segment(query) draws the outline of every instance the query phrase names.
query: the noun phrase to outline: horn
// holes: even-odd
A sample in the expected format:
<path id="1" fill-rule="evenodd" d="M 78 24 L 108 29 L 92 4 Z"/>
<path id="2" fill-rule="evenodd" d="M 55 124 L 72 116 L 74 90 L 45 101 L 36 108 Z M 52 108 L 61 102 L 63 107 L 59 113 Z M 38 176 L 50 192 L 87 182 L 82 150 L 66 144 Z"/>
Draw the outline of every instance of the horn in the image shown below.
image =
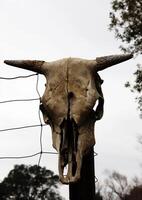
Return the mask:
<path id="1" fill-rule="evenodd" d="M 118 64 L 127 60 L 131 59 L 133 56 L 132 54 L 122 54 L 120 55 L 113 55 L 101 57 L 97 57 L 95 61 L 96 61 L 96 67 L 97 71 L 99 71 L 104 70 L 104 69 L 116 64 Z"/>
<path id="2" fill-rule="evenodd" d="M 31 60 L 5 60 L 4 63 L 10 65 L 20 68 L 29 70 L 42 74 L 44 74 L 44 70 L 42 66 L 44 62 L 45 61 Z"/>

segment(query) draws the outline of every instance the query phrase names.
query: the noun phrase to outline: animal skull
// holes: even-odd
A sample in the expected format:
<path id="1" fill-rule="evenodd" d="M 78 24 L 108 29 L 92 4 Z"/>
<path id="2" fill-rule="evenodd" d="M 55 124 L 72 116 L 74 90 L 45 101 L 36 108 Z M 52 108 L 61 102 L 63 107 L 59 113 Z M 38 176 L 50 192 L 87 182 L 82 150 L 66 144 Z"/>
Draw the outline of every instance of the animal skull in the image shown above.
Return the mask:
<path id="1" fill-rule="evenodd" d="M 132 58 L 131 53 L 126 55 L 120 55 L 101 57 L 97 58 L 94 60 L 90 60 L 75 58 L 67 58 L 59 60 L 52 62 L 38 61 L 24 60 L 6 60 L 5 63 L 11 65 L 21 68 L 27 69 L 42 74 L 46 77 L 46 86 L 44 94 L 41 100 L 40 108 L 42 112 L 45 123 L 50 125 L 52 130 L 52 134 L 53 146 L 59 154 L 59 161 L 58 165 L 59 169 L 59 175 L 61 182 L 67 184 L 71 182 L 75 182 L 80 179 L 80 175 L 82 163 L 82 158 L 90 149 L 95 144 L 94 129 L 94 125 L 96 121 L 100 119 L 103 115 L 103 107 L 104 101 L 103 94 L 101 88 L 102 81 L 100 77 L 97 72 L 111 66 Z M 67 164 L 68 167 L 67 175 L 64 175 L 64 169 Z M 98 104 L 96 109 L 94 112 L 93 108 L 98 100 Z"/>

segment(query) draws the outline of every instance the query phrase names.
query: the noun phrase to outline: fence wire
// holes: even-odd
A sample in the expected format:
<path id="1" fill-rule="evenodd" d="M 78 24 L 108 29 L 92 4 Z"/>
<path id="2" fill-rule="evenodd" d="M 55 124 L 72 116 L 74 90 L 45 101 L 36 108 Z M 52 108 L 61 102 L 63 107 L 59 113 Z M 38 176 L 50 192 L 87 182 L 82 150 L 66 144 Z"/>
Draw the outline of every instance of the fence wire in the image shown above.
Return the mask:
<path id="1" fill-rule="evenodd" d="M 11 159 L 24 159 L 31 158 L 37 156 L 39 156 L 38 163 L 39 166 L 41 161 L 42 155 L 43 154 L 57 155 L 59 153 L 48 151 L 43 151 L 42 137 L 43 135 L 43 127 L 47 125 L 42 123 L 40 108 L 40 102 L 41 98 L 38 86 L 39 86 L 39 74 L 37 73 L 33 73 L 35 74 L 32 74 L 24 76 L 6 77 L 0 77 L 0 80 L 4 80 L 9 81 L 16 79 L 22 79 L 29 78 L 35 76 L 36 76 L 36 90 L 38 97 L 38 98 L 20 99 L 12 99 L 8 100 L 0 101 L 0 104 L 11 103 L 16 102 L 39 101 L 39 105 L 38 114 L 39 124 L 36 124 L 24 126 L 14 127 L 2 129 L 0 129 L 0 132 L 6 132 L 16 130 L 23 129 L 27 129 L 31 128 L 40 127 L 40 134 L 39 138 L 40 146 L 40 151 L 33 154 L 26 155 L 20 156 L 0 156 L 0 160 Z M 96 157 L 98 155 L 95 151 L 94 153 L 94 157 Z M 96 182 L 98 182 L 98 180 L 96 176 L 94 177 Z"/>
<path id="2" fill-rule="evenodd" d="M 47 125 L 45 124 L 43 124 L 41 118 L 40 113 L 40 109 L 39 107 L 38 112 L 39 124 L 36 124 L 24 126 L 14 127 L 2 129 L 0 129 L 0 132 L 6 132 L 16 130 L 23 129 L 27 129 L 31 128 L 40 127 L 40 139 L 39 137 L 40 145 L 40 151 L 33 154 L 20 156 L 0 156 L 0 160 L 5 159 L 24 159 L 32 157 L 39 156 L 38 163 L 39 166 L 41 160 L 42 154 L 49 154 L 54 155 L 58 154 L 56 152 L 44 151 L 43 150 L 42 139 L 43 131 L 43 127 Z M 21 79 L 28 78 L 34 76 L 38 77 L 37 78 L 36 83 L 36 91 L 38 95 L 38 98 L 28 99 L 12 99 L 8 100 L 0 101 L 0 104 L 11 103 L 16 102 L 20 102 L 35 101 L 39 101 L 39 106 L 40 104 L 40 100 L 41 98 L 40 93 L 38 88 L 39 80 L 39 75 L 37 73 L 33 73 L 35 74 L 32 74 L 25 76 L 7 77 L 0 77 L 1 80 L 6 80 L 8 81 L 16 79 Z"/>

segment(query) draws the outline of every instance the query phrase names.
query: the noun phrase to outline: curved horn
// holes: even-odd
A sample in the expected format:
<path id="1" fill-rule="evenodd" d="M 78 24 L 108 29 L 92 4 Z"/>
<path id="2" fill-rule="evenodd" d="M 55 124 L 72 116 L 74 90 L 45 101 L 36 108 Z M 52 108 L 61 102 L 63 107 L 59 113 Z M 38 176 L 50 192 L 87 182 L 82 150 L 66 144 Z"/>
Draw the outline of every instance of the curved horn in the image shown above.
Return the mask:
<path id="1" fill-rule="evenodd" d="M 121 55 L 114 55 L 101 57 L 97 57 L 95 61 L 96 61 L 96 67 L 97 71 L 99 71 L 104 70 L 104 69 L 116 64 L 118 64 L 127 60 L 131 59 L 133 56 L 132 54 L 123 54 Z"/>
<path id="2" fill-rule="evenodd" d="M 45 61 L 31 60 L 5 60 L 4 63 L 6 63 L 6 64 L 14 66 L 20 68 L 29 70 L 42 74 L 44 74 L 44 70 L 42 66 L 44 62 Z"/>

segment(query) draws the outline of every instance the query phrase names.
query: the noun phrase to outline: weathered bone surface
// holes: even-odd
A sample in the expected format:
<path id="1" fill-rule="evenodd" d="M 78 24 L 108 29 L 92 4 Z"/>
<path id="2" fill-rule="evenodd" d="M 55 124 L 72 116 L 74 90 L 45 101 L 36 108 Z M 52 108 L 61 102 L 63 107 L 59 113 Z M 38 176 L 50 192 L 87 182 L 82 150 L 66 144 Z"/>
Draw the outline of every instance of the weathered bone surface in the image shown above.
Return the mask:
<path id="1" fill-rule="evenodd" d="M 75 182 L 79 180 L 81 171 L 82 161 L 83 156 L 86 154 L 95 143 L 94 131 L 94 127 L 95 121 L 101 119 L 103 112 L 103 107 L 104 101 L 103 94 L 101 88 L 102 81 L 100 77 L 97 72 L 111 66 L 132 58 L 131 53 L 126 55 L 120 55 L 101 57 L 94 60 L 90 60 L 75 58 L 67 58 L 52 62 L 37 61 L 23 60 L 18 61 L 6 60 L 5 63 L 7 64 L 37 72 L 45 75 L 46 79 L 46 88 L 43 96 L 41 100 L 40 108 L 42 112 L 45 123 L 50 125 L 52 130 L 53 147 L 59 152 L 59 175 L 61 182 L 67 184 L 71 182 Z M 68 165 L 67 175 L 64 175 L 64 169 L 66 165 Z M 92 110 L 97 101 L 98 101 L 96 110 Z"/>

